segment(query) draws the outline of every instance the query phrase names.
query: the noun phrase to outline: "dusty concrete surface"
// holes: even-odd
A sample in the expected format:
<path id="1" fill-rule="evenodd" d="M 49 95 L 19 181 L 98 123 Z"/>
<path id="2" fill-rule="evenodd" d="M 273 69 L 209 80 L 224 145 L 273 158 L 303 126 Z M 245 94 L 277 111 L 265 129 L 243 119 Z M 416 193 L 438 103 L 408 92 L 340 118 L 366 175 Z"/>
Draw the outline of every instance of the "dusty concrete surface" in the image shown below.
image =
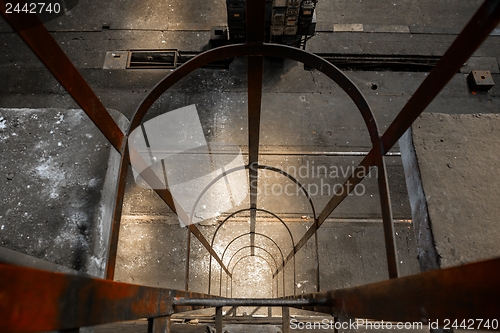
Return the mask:
<path id="1" fill-rule="evenodd" d="M 500 196 L 499 177 L 498 137 L 500 132 L 500 116 L 488 114 L 465 115 L 423 114 L 413 126 L 413 140 L 421 176 L 436 248 L 440 259 L 441 267 L 448 267 L 493 257 L 500 255 L 500 247 L 498 241 L 500 234 L 500 225 L 498 218 L 500 211 L 498 203 Z"/>
<path id="2" fill-rule="evenodd" d="M 103 260 L 94 256 L 94 242 L 102 242 L 95 235 L 95 229 L 107 229 L 100 224 L 108 207 L 102 207 L 101 201 L 113 193 L 103 194 L 110 156 L 112 148 L 82 110 L 48 109 L 0 109 L 0 153 L 3 157 L 0 161 L 0 182 L 4 194 L 0 202 L 0 243 L 3 247 L 74 269 L 91 273 L 95 273 L 90 267 L 94 259 Z M 107 247 L 104 241 L 98 247 Z"/>

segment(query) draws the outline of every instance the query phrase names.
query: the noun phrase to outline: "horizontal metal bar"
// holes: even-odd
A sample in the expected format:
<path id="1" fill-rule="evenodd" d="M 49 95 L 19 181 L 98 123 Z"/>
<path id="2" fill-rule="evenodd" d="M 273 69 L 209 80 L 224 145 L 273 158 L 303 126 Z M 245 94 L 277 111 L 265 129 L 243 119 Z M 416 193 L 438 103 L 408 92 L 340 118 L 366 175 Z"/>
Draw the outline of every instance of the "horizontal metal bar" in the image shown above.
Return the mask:
<path id="1" fill-rule="evenodd" d="M 346 157 L 363 157 L 368 155 L 369 151 L 364 152 L 360 151 L 347 151 L 343 152 L 323 151 L 306 151 L 302 152 L 284 151 L 262 151 L 262 149 L 258 155 L 267 155 L 298 156 L 323 156 Z M 401 156 L 401 152 L 389 152 L 384 156 Z"/>
<path id="2" fill-rule="evenodd" d="M 382 219 L 370 218 L 328 218 L 324 222 L 335 223 L 352 223 L 357 224 L 361 223 L 370 224 L 383 223 Z M 167 221 L 166 216 L 162 215 L 123 215 L 123 220 L 144 221 L 162 221 L 168 224 L 176 224 L 179 222 Z M 304 215 L 300 214 L 291 214 L 290 216 L 286 216 L 280 219 L 284 222 L 289 223 L 302 223 L 311 222 L 312 218 L 308 216 Z M 238 217 L 231 216 L 227 222 L 248 222 L 249 214 L 242 214 Z M 394 223 L 410 224 L 414 222 L 410 219 L 394 219 Z M 265 222 L 282 223 L 280 220 L 276 221 L 270 218 Z M 228 215 L 226 214 L 222 215 L 222 213 L 220 219 L 225 219 Z M 298 217 L 292 217 L 293 215 Z M 300 217 L 304 216 L 304 218 Z"/>
<path id="3" fill-rule="evenodd" d="M 182 298 L 178 299 L 173 299 L 173 306 L 201 306 L 210 307 L 233 306 L 270 306 L 274 307 L 293 306 L 307 306 L 324 305 L 328 303 L 328 299 L 271 299 L 267 298 L 257 299 L 235 298 L 222 298 L 218 299 L 214 298 L 210 299 L 199 299 Z"/>
<path id="4" fill-rule="evenodd" d="M 281 156 L 319 156 L 352 157 L 350 156 L 359 157 L 363 157 L 368 155 L 370 151 L 303 151 L 281 150 L 270 150 L 264 151 L 259 148 L 259 156 L 267 155 L 274 156 L 278 155 Z M 216 150 L 211 147 L 210 153 L 204 152 L 173 150 L 154 150 L 154 154 L 183 155 L 234 155 L 235 151 L 227 151 L 223 149 L 219 150 Z M 389 152 L 384 155 L 387 156 L 401 156 L 401 152 Z M 148 150 L 135 149 L 142 155 L 149 152 Z M 241 150 L 243 151 L 239 152 L 243 155 L 249 155 L 248 151 Z"/>

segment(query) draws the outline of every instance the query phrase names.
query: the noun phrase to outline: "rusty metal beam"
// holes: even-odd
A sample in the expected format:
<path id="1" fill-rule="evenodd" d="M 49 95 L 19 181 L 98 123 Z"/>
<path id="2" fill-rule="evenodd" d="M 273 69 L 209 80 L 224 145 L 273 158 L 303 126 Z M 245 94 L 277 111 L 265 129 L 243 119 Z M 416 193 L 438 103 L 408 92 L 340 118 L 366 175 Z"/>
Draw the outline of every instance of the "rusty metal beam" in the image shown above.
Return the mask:
<path id="1" fill-rule="evenodd" d="M 341 317 L 407 322 L 412 321 L 459 320 L 480 318 L 484 321 L 496 319 L 500 310 L 500 258 L 490 260 L 371 284 L 363 286 L 315 294 L 303 295 L 297 299 L 228 299 L 214 298 L 209 295 L 133 285 L 83 276 L 49 272 L 9 265 L 0 265 L 0 326 L 8 332 L 33 332 L 45 330 L 64 330 L 119 321 L 167 316 L 175 312 L 205 307 L 237 305 L 260 306 L 291 306 L 322 311 Z"/>
<path id="2" fill-rule="evenodd" d="M 389 187 L 386 166 L 384 162 L 384 157 L 380 153 L 380 149 L 377 150 L 378 146 L 374 148 L 377 151 L 375 160 L 377 165 L 377 177 L 380 201 L 382 213 L 384 237 L 386 253 L 386 257 L 388 268 L 389 278 L 397 278 L 399 275 L 397 250 L 394 227 L 392 209 L 391 205 Z"/>
<path id="3" fill-rule="evenodd" d="M 57 43 L 36 16 L 32 14 L 19 13 L 5 14 L 5 0 L 0 0 L 3 15 L 20 36 L 64 87 L 82 108 L 112 145 L 123 155 L 125 150 L 125 136 L 111 116 L 82 76 Z M 126 176 L 124 163 L 127 159 L 122 158 L 122 165 L 118 183 L 117 201 L 114 208 L 113 220 L 106 273 L 107 278 L 112 279 L 114 275 L 123 196 Z M 190 225 L 189 229 L 207 249 L 228 274 L 230 274 L 206 239 L 196 226 Z M 188 221 L 187 215 L 177 211 L 173 198 L 168 190 L 156 190 L 159 195 L 182 220 Z M 146 168 L 144 177 L 154 180 L 151 169 Z M 130 151 L 136 160 L 138 158 L 134 151 Z"/>
<path id="4" fill-rule="evenodd" d="M 260 130 L 260 124 L 262 97 L 263 73 L 263 57 L 248 56 L 247 61 L 248 91 L 248 131 L 249 161 L 250 207 L 250 233 L 251 255 L 255 254 L 254 248 L 255 242 L 256 216 L 258 185 L 258 169 Z M 256 0 L 254 1 L 246 1 L 246 14 L 247 44 L 263 44 L 265 35 L 265 0 Z"/>
<path id="5" fill-rule="evenodd" d="M 247 44 L 260 43 L 264 43 L 265 33 L 265 6 L 266 0 L 252 0 L 250 1 L 246 1 L 246 22 Z"/>
<path id="6" fill-rule="evenodd" d="M 488 320 L 497 320 L 500 312 L 500 258 L 489 260 L 446 269 L 431 271 L 415 275 L 371 284 L 357 287 L 301 296 L 307 299 L 313 298 L 326 300 L 330 307 L 328 312 L 335 316 L 351 318 L 362 318 L 398 322 L 426 322 L 439 320 L 441 327 L 445 320 L 458 321 L 474 319 L 473 327 L 486 329 L 478 326 L 477 318 L 483 319 L 483 324 Z M 312 311 L 315 307 L 301 307 Z M 326 307 L 316 309 L 322 311 L 328 310 Z M 496 326 L 496 330 L 500 330 L 500 326 Z"/>
<path id="7" fill-rule="evenodd" d="M 232 275 L 229 271 L 213 248 L 210 245 L 208 241 L 204 236 L 196 225 L 193 224 L 188 226 L 188 227 L 191 232 L 202 244 L 209 252 L 212 257 L 217 261 L 222 268 L 229 276 L 230 277 L 232 277 Z"/>
<path id="8" fill-rule="evenodd" d="M 259 148 L 260 126 L 262 91 L 263 69 L 263 57 L 248 57 L 248 113 L 249 157 L 249 173 L 250 195 L 250 242 L 253 247 L 255 243 L 256 215 L 258 186 L 258 170 Z M 252 246 L 252 255 L 254 255 L 254 250 Z"/>
<path id="9" fill-rule="evenodd" d="M 6 0 L 0 0 L 0 10 L 7 21 L 41 61 L 73 98 L 77 104 L 81 107 L 115 149 L 122 155 L 125 145 L 124 134 L 91 88 L 62 49 L 35 14 L 28 14 L 23 12 L 6 14 Z M 22 5 L 27 3 L 24 1 L 16 1 Z"/>
<path id="10" fill-rule="evenodd" d="M 161 316 L 173 313 L 171 290 L 165 289 L 153 288 L 114 282 L 75 275 L 51 272 L 0 264 L 0 327 L 7 332 L 33 332 L 74 329 L 79 327 L 96 325 L 126 320 Z"/>
<path id="11" fill-rule="evenodd" d="M 164 317 L 150 318 L 148 320 L 148 333 L 171 333 L 171 323 L 170 316 L 162 316 Z"/>
<path id="12" fill-rule="evenodd" d="M 125 193 L 127 174 L 130 161 L 129 160 L 129 151 L 126 147 L 124 152 L 121 156 L 119 174 L 115 200 L 113 210 L 113 215 L 109 240 L 106 264 L 106 279 L 113 280 L 114 278 L 119 238 L 119 234 L 121 223 L 123 201 Z"/>
<path id="13" fill-rule="evenodd" d="M 173 299 L 187 298 L 206 299 L 213 296 L 204 294 L 135 285 L 94 278 L 81 274 L 73 274 L 57 273 L 5 264 L 0 264 L 0 326 L 4 332 L 34 332 L 60 330 L 71 330 L 83 327 L 143 318 L 151 318 L 167 316 L 176 312 L 187 311 L 203 308 L 203 306 L 173 306 Z"/>

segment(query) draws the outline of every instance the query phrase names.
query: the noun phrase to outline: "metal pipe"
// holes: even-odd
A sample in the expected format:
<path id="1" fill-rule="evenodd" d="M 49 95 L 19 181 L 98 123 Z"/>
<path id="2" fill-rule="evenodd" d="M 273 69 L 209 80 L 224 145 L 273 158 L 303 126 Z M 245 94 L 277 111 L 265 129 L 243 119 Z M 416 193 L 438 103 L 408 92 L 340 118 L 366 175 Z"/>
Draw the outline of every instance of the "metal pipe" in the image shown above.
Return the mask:
<path id="1" fill-rule="evenodd" d="M 324 305 L 328 303 L 328 299 L 273 299 L 267 298 L 257 299 L 234 298 L 214 299 L 216 298 L 208 299 L 181 298 L 179 299 L 174 299 L 173 304 L 175 306 L 202 306 L 211 307 L 234 306 L 258 306 L 287 307 Z"/>

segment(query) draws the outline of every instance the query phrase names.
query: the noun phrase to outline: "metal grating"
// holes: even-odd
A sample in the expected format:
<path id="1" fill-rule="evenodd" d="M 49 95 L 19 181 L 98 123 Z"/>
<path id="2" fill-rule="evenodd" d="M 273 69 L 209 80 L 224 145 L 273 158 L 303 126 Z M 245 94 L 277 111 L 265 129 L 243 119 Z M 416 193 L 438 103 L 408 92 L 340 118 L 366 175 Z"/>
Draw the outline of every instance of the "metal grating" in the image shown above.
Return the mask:
<path id="1" fill-rule="evenodd" d="M 173 69 L 177 67 L 177 60 L 178 54 L 177 50 L 172 49 L 170 50 L 132 50 L 128 52 L 127 66 L 125 67 L 128 69 Z"/>

